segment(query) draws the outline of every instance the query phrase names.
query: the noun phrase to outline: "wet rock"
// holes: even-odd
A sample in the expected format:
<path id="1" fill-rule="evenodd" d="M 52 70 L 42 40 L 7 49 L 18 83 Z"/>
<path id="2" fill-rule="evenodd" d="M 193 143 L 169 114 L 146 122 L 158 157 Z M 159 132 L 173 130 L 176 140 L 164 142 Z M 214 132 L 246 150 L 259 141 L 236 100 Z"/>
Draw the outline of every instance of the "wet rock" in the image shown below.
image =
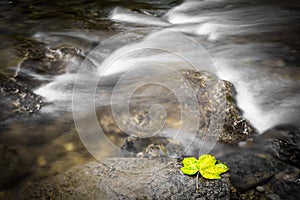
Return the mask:
<path id="1" fill-rule="evenodd" d="M 205 72 L 197 72 L 189 70 L 181 70 L 181 78 L 174 80 L 174 75 L 165 75 L 159 76 L 159 80 L 162 80 L 173 86 L 172 91 L 166 87 L 148 84 L 138 88 L 131 97 L 129 105 L 121 103 L 120 109 L 115 109 L 117 113 L 112 114 L 110 106 L 100 108 L 98 111 L 99 120 L 104 132 L 111 141 L 118 146 L 130 151 L 126 137 L 135 137 L 134 152 L 141 152 L 145 155 L 146 149 L 152 143 L 147 143 L 147 145 L 139 145 L 138 142 L 145 142 L 145 138 L 153 138 L 154 132 L 156 137 L 159 135 L 163 142 L 156 142 L 152 145 L 162 145 L 167 144 L 163 140 L 168 140 L 169 144 L 181 143 L 182 148 L 187 144 L 191 144 L 191 140 L 195 138 L 193 145 L 185 154 L 197 156 L 203 142 L 211 143 L 220 142 L 232 144 L 236 144 L 241 141 L 245 141 L 252 137 L 256 132 L 249 122 L 242 117 L 242 113 L 237 107 L 235 103 L 235 93 L 233 85 L 227 81 L 220 80 L 212 74 Z M 149 110 L 151 105 L 161 104 L 165 110 L 165 113 L 158 109 Z M 185 128 L 175 137 L 181 138 L 173 142 L 170 142 L 175 136 L 176 132 L 181 126 Z M 171 152 L 166 154 L 168 156 L 176 154 L 180 157 L 180 151 L 175 152 Z M 130 106 L 129 113 L 125 112 L 123 106 Z M 182 108 L 190 114 L 182 116 Z M 196 95 L 196 99 L 191 98 L 191 92 Z M 179 93 L 182 98 L 180 103 L 177 96 Z M 200 120 L 195 123 L 195 118 Z M 165 155 L 162 152 L 157 155 Z"/>
<path id="2" fill-rule="evenodd" d="M 209 113 L 214 111 L 216 107 L 220 107 L 220 109 L 226 109 L 222 120 L 225 120 L 221 122 L 223 125 L 220 132 L 219 141 L 227 143 L 235 144 L 241 141 L 245 141 L 246 140 L 255 134 L 255 130 L 249 122 L 242 116 L 242 112 L 240 110 L 237 106 L 235 101 L 236 93 L 233 84 L 228 81 L 220 80 L 213 80 L 212 75 L 202 72 L 200 73 L 192 71 L 182 71 L 183 74 L 189 82 L 193 88 L 199 88 L 199 102 L 203 102 L 205 98 L 203 94 L 208 92 L 204 90 L 209 90 L 210 96 L 209 98 L 215 102 L 211 106 L 209 109 Z M 221 110 L 217 110 L 220 116 L 224 112 Z M 207 108 L 203 107 L 205 108 L 199 111 L 202 112 Z"/>
<path id="3" fill-rule="evenodd" d="M 257 191 L 262 193 L 266 191 L 265 190 L 264 187 L 260 186 L 257 186 L 256 189 Z"/>
<path id="4" fill-rule="evenodd" d="M 182 145 L 178 142 L 169 138 L 159 137 L 142 138 L 132 137 L 127 137 L 124 144 L 121 148 L 127 152 L 137 153 L 137 157 L 149 158 L 168 157 L 179 157 L 184 154 L 183 153 Z"/>
<path id="5" fill-rule="evenodd" d="M 281 180 L 276 183 L 274 187 L 274 192 L 275 190 L 276 195 L 282 197 L 282 199 L 289 200 L 294 200 L 299 199 L 300 195 L 300 183 L 299 179 L 295 179 L 297 180 L 289 180 L 291 181 L 285 180 Z"/>
<path id="6" fill-rule="evenodd" d="M 69 67 L 70 59 L 75 57 L 81 60 L 80 49 L 73 47 L 64 46 L 54 47 L 47 47 L 46 44 L 37 41 L 33 39 L 19 36 L 15 36 L 12 40 L 14 44 L 16 54 L 23 58 L 23 59 L 15 73 L 15 79 L 20 83 L 31 89 L 35 88 L 43 83 L 46 83 L 52 80 L 50 76 L 63 74 L 67 72 L 73 70 Z M 72 63 L 72 67 L 77 64 Z"/>
<path id="7" fill-rule="evenodd" d="M 231 191 L 231 199 L 251 199 L 255 200 L 266 199 L 298 199 L 300 190 L 299 185 L 300 169 L 293 164 L 276 156 L 273 151 L 269 151 L 273 140 L 282 137 L 282 133 L 278 134 L 278 130 L 287 130 L 287 129 L 296 131 L 295 129 L 285 125 L 281 125 L 276 128 L 277 132 L 275 134 L 274 129 L 266 135 L 263 134 L 256 137 L 252 143 L 233 153 L 235 159 L 233 159 L 235 164 L 232 164 L 232 154 L 221 156 L 222 161 L 227 162 L 230 168 L 231 178 L 230 177 L 231 182 L 236 188 Z M 285 150 L 281 148 L 280 152 L 285 152 Z"/>
<path id="8" fill-rule="evenodd" d="M 16 36 L 12 38 L 12 41 L 15 47 L 15 52 L 20 56 L 25 58 L 25 60 L 37 61 L 45 63 L 53 62 L 58 60 L 62 60 L 68 58 L 70 58 L 79 54 L 80 50 L 75 48 L 75 47 L 62 46 L 56 47 L 48 47 L 45 43 L 37 41 L 31 38 L 27 38 L 22 36 Z"/>
<path id="9" fill-rule="evenodd" d="M 67 62 L 63 62 L 66 60 L 76 56 L 80 53 L 80 50 L 75 48 L 64 47 L 60 47 L 58 48 L 45 48 L 43 49 L 43 53 L 41 56 L 39 53 L 39 57 L 34 57 L 37 55 L 27 55 L 26 59 L 21 63 L 21 70 L 25 71 L 26 72 L 32 72 L 37 74 L 48 75 L 57 75 L 66 73 L 68 71 Z"/>
<path id="10" fill-rule="evenodd" d="M 230 170 L 230 180 L 233 186 L 237 188 L 240 191 L 244 191 L 253 187 L 259 186 L 264 183 L 275 175 L 275 169 L 273 161 L 266 155 L 258 153 L 246 152 L 239 152 L 225 155 L 221 157 L 222 162 L 226 163 Z"/>
<path id="11" fill-rule="evenodd" d="M 0 121 L 2 121 L 16 114 L 16 113 L 28 115 L 38 111 L 42 107 L 43 103 L 42 97 L 39 96 L 35 94 L 27 88 L 19 84 L 15 81 L 8 78 L 0 74 L 0 105 L 2 109 L 1 112 L 0 117 Z"/>
<path id="12" fill-rule="evenodd" d="M 261 135 L 257 136 L 254 140 L 254 146 L 259 147 L 257 148 L 262 148 L 262 150 L 267 152 L 271 154 L 276 158 L 287 163 L 293 164 L 295 166 L 299 168 L 300 166 L 300 132 L 298 128 L 292 125 L 279 125 L 275 127 L 266 131 Z"/>
<path id="13" fill-rule="evenodd" d="M 45 53 L 47 50 L 44 43 L 40 42 L 37 41 L 30 38 L 25 37 L 18 35 L 16 35 L 11 38 L 11 42 L 13 43 L 15 51 L 16 54 L 22 57 L 32 58 L 34 59 L 41 60 L 45 58 Z"/>
<path id="14" fill-rule="evenodd" d="M 187 176 L 182 174 L 179 169 L 180 167 L 176 160 L 168 159 L 148 159 L 126 158 L 105 159 L 99 163 L 95 162 L 74 168 L 63 174 L 50 178 L 39 183 L 32 184 L 20 191 L 16 198 L 21 199 L 113 199 L 229 199 L 229 189 L 230 185 L 228 177 L 224 174 L 220 180 L 199 180 L 199 191 L 196 193 L 196 177 Z"/>
<path id="15" fill-rule="evenodd" d="M 230 101 L 230 99 L 234 99 L 235 96 L 227 95 L 226 96 L 227 100 L 228 99 L 227 103 L 226 114 L 225 122 L 223 127 L 224 129 L 220 136 L 220 141 L 227 143 L 235 144 L 242 141 L 246 141 L 256 134 L 256 131 L 248 121 L 244 118 L 243 119 L 242 113 L 237 106 L 236 107 L 235 101 Z M 233 89 L 233 85 L 230 83 L 230 86 L 231 84 Z"/>
<path id="16" fill-rule="evenodd" d="M 29 72 L 23 72 L 23 70 L 21 71 L 19 71 L 15 77 L 13 79 L 21 85 L 28 88 L 28 89 L 33 90 L 36 88 L 37 88 L 43 84 L 44 84 L 50 81 L 46 79 L 43 80 L 33 76 L 29 74 L 27 73 Z"/>
<path id="17" fill-rule="evenodd" d="M 270 194 L 267 196 L 268 200 L 280 200 L 281 199 L 280 196 L 279 196 L 276 194 Z"/>

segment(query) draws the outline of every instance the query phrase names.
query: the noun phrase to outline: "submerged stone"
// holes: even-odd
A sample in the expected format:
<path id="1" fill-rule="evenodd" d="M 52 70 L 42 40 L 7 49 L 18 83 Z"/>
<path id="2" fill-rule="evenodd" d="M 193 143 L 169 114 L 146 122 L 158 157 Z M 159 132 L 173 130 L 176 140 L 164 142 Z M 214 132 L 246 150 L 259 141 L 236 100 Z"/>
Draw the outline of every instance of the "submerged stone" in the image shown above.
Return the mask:
<path id="1" fill-rule="evenodd" d="M 4 145 L 0 145 L 0 159 L 1 163 L 0 168 L 1 173 L 0 174 L 0 190 L 7 188 L 11 187 L 10 186 L 16 184 L 14 183 L 23 179 L 32 173 L 31 169 L 28 168 L 28 164 L 14 148 L 8 147 Z"/>

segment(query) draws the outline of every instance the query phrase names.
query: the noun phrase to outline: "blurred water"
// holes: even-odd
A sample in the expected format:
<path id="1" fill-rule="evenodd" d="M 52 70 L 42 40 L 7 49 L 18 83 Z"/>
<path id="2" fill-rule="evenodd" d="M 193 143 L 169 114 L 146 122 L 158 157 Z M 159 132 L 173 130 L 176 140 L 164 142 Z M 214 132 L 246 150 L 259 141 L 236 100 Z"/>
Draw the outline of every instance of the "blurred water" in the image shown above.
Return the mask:
<path id="1" fill-rule="evenodd" d="M 220 78 L 233 82 L 236 87 L 238 104 L 244 112 L 245 117 L 261 132 L 277 124 L 284 123 L 292 123 L 299 125 L 300 102 L 299 85 L 300 72 L 299 67 L 299 43 L 294 43 L 289 35 L 293 36 L 298 33 L 300 15 L 296 6 L 272 4 L 262 4 L 244 1 L 225 1 L 187 1 L 178 6 L 176 6 L 160 17 L 154 15 L 150 13 L 139 13 L 118 7 L 111 10 L 108 19 L 114 22 L 124 30 L 130 30 L 136 27 L 158 27 L 185 33 L 194 39 L 208 51 L 214 62 Z M 51 101 L 71 99 L 71 91 L 64 89 L 63 85 L 71 81 L 70 75 L 63 75 L 55 81 L 35 91 Z M 162 52 L 151 55 L 137 55 L 118 62 L 113 71 L 107 72 L 106 76 L 129 70 L 130 67 L 146 60 L 150 62 L 166 59 L 171 62 Z M 169 43 L 168 39 L 157 36 L 152 36 L 161 44 L 167 44 L 174 49 L 186 45 L 183 43 Z M 77 34 L 71 36 L 88 40 L 102 40 L 95 36 L 86 38 Z M 191 51 L 195 48 L 190 45 L 190 49 L 185 47 L 185 51 Z M 43 40 L 49 39 L 49 35 L 45 35 Z M 94 67 L 99 67 L 102 63 L 96 63 Z M 281 38 L 281 34 L 288 35 Z M 119 49 L 116 54 L 121 53 Z"/>
<path id="2" fill-rule="evenodd" d="M 173 34 L 163 38 L 158 32 L 163 31 L 179 32 L 191 38 L 206 49 L 215 66 L 205 68 L 220 78 L 231 81 L 236 88 L 238 104 L 247 119 L 261 132 L 277 124 L 290 123 L 300 127 L 300 17 L 300 3 L 295 0 L 282 1 L 276 0 L 265 1 L 227 0 L 188 0 L 184 1 L 164 0 L 138 0 L 130 1 L 118 0 L 94 1 L 84 0 L 64 1 L 54 0 L 39 0 L 37 1 L 0 1 L 0 8 L 0 72 L 12 76 L 16 73 L 22 73 L 31 78 L 29 82 L 42 81 L 33 91 L 44 97 L 47 104 L 44 105 L 39 116 L 26 119 L 19 117 L 1 123 L 1 144 L 16 146 L 22 156 L 31 162 L 29 165 L 38 165 L 41 177 L 45 177 L 45 165 L 51 174 L 63 171 L 76 164 L 81 164 L 90 160 L 78 139 L 74 139 L 76 132 L 71 114 L 74 81 L 82 63 L 88 54 L 100 43 L 121 32 L 130 32 L 135 34 L 136 39 L 128 45 L 128 38 L 115 36 L 113 42 L 103 43 L 100 49 L 96 49 L 95 54 L 97 58 L 89 57 L 84 61 L 89 63 L 84 74 L 77 81 L 79 87 L 77 91 L 82 98 L 82 108 L 89 103 L 90 92 L 87 88 L 97 82 L 104 62 L 110 61 L 116 56 L 133 48 L 142 48 L 145 44 L 154 46 L 158 45 L 182 53 L 192 59 L 193 64 L 204 60 L 195 51 L 197 47 Z M 158 61 L 173 66 L 177 69 L 189 67 L 186 63 L 163 51 L 156 50 L 131 53 L 116 62 L 112 68 L 103 74 L 102 87 L 98 89 L 96 98 L 102 97 L 102 101 L 96 101 L 96 107 L 106 106 L 111 103 L 110 97 L 114 86 L 121 74 L 130 71 L 135 66 L 145 62 L 153 63 Z M 60 52 L 56 49 L 68 47 L 76 49 L 76 56 L 63 57 L 64 72 L 59 74 L 40 73 L 33 70 L 36 66 L 25 68 L 21 62 L 31 54 L 40 50 L 25 46 L 22 38 L 29 38 L 33 41 L 40 42 L 45 48 L 40 51 Z M 156 71 L 147 71 L 130 81 L 133 85 L 145 77 L 151 79 L 152 74 L 158 79 L 161 74 Z M 164 135 L 172 134 L 172 129 L 164 133 Z M 139 97 L 147 99 L 147 93 Z M 184 136 L 181 141 L 189 141 Z M 127 95 L 125 89 L 122 94 Z M 104 145 L 103 149 L 109 150 Z M 132 31 L 138 29 L 142 31 Z"/>

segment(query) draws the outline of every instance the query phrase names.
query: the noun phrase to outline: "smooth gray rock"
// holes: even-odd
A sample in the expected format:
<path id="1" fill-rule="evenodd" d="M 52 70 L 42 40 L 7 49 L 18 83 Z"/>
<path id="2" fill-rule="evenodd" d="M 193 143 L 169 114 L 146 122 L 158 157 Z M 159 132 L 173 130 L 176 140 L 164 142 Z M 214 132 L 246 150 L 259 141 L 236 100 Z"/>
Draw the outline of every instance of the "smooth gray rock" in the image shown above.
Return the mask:
<path id="1" fill-rule="evenodd" d="M 94 162 L 81 166 L 73 168 L 65 173 L 28 186 L 17 195 L 15 199 L 90 199 L 88 200 L 99 199 L 229 199 L 229 190 L 230 186 L 228 174 L 224 174 L 220 180 L 205 180 L 202 178 L 199 179 L 199 191 L 196 193 L 196 177 L 188 176 L 181 173 L 180 169 L 180 165 L 177 160 L 171 159 L 119 158 L 112 158 L 98 162 Z"/>

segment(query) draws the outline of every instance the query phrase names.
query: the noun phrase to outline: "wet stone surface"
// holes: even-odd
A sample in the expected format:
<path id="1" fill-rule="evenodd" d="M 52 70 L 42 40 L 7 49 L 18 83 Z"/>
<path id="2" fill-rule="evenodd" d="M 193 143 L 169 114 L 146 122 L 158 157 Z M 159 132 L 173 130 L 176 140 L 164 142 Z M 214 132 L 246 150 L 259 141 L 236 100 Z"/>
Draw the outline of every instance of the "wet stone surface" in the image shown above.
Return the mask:
<path id="1" fill-rule="evenodd" d="M 224 174 L 220 180 L 207 180 L 199 179 L 199 191 L 196 193 L 196 178 L 184 175 L 179 170 L 180 166 L 177 160 L 171 159 L 150 159 L 128 158 L 112 158 L 104 160 L 99 163 L 90 163 L 80 167 L 76 167 L 65 173 L 43 181 L 38 184 L 30 185 L 27 189 L 20 192 L 17 198 L 24 199 L 48 199 L 46 198 L 60 199 L 149 199 L 229 199 L 229 191 L 230 185 L 228 175 Z"/>
<path id="2" fill-rule="evenodd" d="M 281 198 L 283 199 L 291 200 L 298 199 L 300 195 L 300 185 L 299 176 L 298 179 L 294 180 L 281 180 L 277 182 L 274 186 L 274 190 L 279 197 L 283 197 Z"/>
<path id="3" fill-rule="evenodd" d="M 275 169 L 274 164 L 271 159 L 266 158 L 266 155 L 261 154 L 257 154 L 246 151 L 242 153 L 235 153 L 222 156 L 221 160 L 227 164 L 230 169 L 230 173 L 231 175 L 230 180 L 233 185 L 240 191 L 244 191 L 251 188 L 262 184 L 275 175 Z"/>
<path id="4" fill-rule="evenodd" d="M 299 147 L 295 144 L 300 140 L 297 139 L 299 130 L 295 127 L 291 125 L 283 124 L 268 130 L 261 135 L 259 135 L 248 145 L 238 152 L 226 154 L 220 157 L 223 161 L 229 165 L 231 177 L 230 178 L 231 183 L 235 188 L 231 190 L 231 198 L 234 199 L 286 199 L 291 200 L 298 199 L 300 188 L 299 180 L 300 174 L 300 169 L 295 161 L 297 152 Z M 277 145 L 279 140 L 285 143 L 289 142 L 289 145 Z"/>
<path id="5" fill-rule="evenodd" d="M 260 135 L 254 139 L 254 142 L 255 146 L 264 148 L 263 149 L 263 150 L 271 154 L 278 159 L 284 162 L 289 163 L 299 168 L 300 166 L 300 132 L 298 128 L 292 125 L 279 125 L 275 127 L 266 131 L 261 135 Z"/>
<path id="6" fill-rule="evenodd" d="M 23 58 L 19 65 L 18 69 L 16 70 L 14 78 L 19 83 L 26 86 L 31 89 L 36 88 L 41 85 L 47 83 L 51 81 L 55 75 L 59 75 L 71 72 L 76 64 L 71 62 L 72 59 L 82 60 L 81 50 L 75 47 L 71 47 L 67 45 L 53 46 L 48 47 L 45 43 L 34 40 L 30 38 L 17 37 L 12 40 L 16 43 L 15 48 L 16 54 Z"/>
<path id="7" fill-rule="evenodd" d="M 118 146 L 130 152 L 139 153 L 139 156 L 154 157 L 148 154 L 149 150 L 148 145 L 155 145 L 161 152 L 154 153 L 160 157 L 179 157 L 183 154 L 184 144 L 179 140 L 174 139 L 170 136 L 164 135 L 164 131 L 174 130 L 174 134 L 182 125 L 187 133 L 181 132 L 177 134 L 186 134 L 178 137 L 188 139 L 188 137 L 193 138 L 199 142 L 203 141 L 212 143 L 219 142 L 234 144 L 251 139 L 257 133 L 251 125 L 242 115 L 235 103 L 235 93 L 233 85 L 227 81 L 218 80 L 214 75 L 206 72 L 197 72 L 189 70 L 180 71 L 184 80 L 173 81 L 174 88 L 174 94 L 167 88 L 148 85 L 138 91 L 133 95 L 130 101 L 130 110 L 129 114 L 121 112 L 122 109 L 118 109 L 119 113 L 112 115 L 111 107 L 100 107 L 97 112 L 99 121 L 104 132 L 111 141 Z M 153 104 L 158 104 L 163 106 L 166 112 L 166 116 L 162 116 L 162 112 L 151 112 L 151 118 L 149 109 Z M 191 155 L 197 155 L 201 145 L 195 145 L 195 148 L 188 152 Z M 140 102 L 139 98 L 135 98 L 134 95 L 138 97 L 144 94 L 149 103 Z M 178 102 L 175 94 L 181 94 L 185 98 L 183 103 Z M 196 102 L 194 102 L 189 92 L 191 89 L 197 96 Z M 164 76 L 164 81 L 172 81 L 173 77 Z M 183 108 L 189 111 L 190 115 L 182 115 Z M 165 122 L 157 135 L 152 136 L 159 127 Z M 194 122 L 197 114 L 199 118 L 199 122 Z M 193 107 L 195 103 L 197 107 Z M 156 139 L 160 136 L 160 140 Z"/>
<path id="8" fill-rule="evenodd" d="M 208 73 L 199 73 L 192 71 L 183 71 L 182 73 L 194 89 L 197 88 L 199 91 L 199 95 L 198 97 L 200 106 L 204 99 L 207 99 L 206 95 L 209 95 L 209 97 L 213 102 L 209 107 L 208 111 L 207 109 L 208 105 L 204 105 L 204 106 L 200 111 L 206 110 L 206 117 L 211 120 L 211 115 L 223 115 L 222 122 L 218 122 L 223 125 L 220 129 L 220 136 L 218 137 L 218 141 L 228 143 L 235 144 L 241 141 L 245 141 L 250 138 L 255 134 L 256 130 L 252 126 L 246 119 L 242 117 L 242 113 L 239 109 L 236 104 L 235 97 L 236 93 L 233 84 L 228 81 L 220 80 L 217 79 Z M 221 109 L 225 109 L 225 113 L 223 113 Z"/>
<path id="9" fill-rule="evenodd" d="M 36 112 L 40 109 L 43 104 L 43 98 L 35 94 L 26 87 L 23 86 L 19 84 L 15 81 L 6 77 L 5 76 L 0 74 L 0 105 L 2 109 L 1 112 L 0 117 L 0 121 L 2 121 L 9 118 L 13 116 L 17 113 L 19 114 L 28 115 Z"/>

